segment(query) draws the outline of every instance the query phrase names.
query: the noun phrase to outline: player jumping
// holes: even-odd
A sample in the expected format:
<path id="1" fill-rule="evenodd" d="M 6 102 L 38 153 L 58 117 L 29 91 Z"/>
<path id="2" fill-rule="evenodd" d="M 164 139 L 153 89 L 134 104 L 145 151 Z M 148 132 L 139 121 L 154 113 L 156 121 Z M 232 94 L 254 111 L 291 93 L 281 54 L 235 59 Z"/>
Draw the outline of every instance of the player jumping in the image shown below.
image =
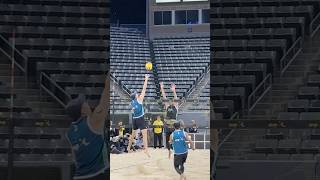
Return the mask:
<path id="1" fill-rule="evenodd" d="M 100 101 L 97 107 L 92 111 L 84 95 L 80 95 L 75 99 L 71 100 L 68 104 L 66 108 L 66 113 L 73 121 L 66 135 L 72 147 L 72 152 L 74 156 L 75 166 L 75 171 L 73 179 L 90 180 L 105 180 L 109 175 L 108 170 L 107 153 L 107 149 L 105 141 L 104 129 L 107 115 L 108 111 L 109 97 L 109 80 L 105 80 L 105 87 L 102 93 Z M 109 74 L 106 76 L 109 77 Z"/>
<path id="2" fill-rule="evenodd" d="M 166 111 L 165 126 L 166 142 L 166 146 L 169 152 L 169 159 L 171 155 L 171 153 L 169 141 L 171 133 L 174 131 L 173 123 L 177 120 L 178 108 L 178 101 L 177 103 L 178 98 L 176 92 L 176 85 L 172 83 L 171 85 L 171 89 L 173 93 L 174 97 L 174 99 L 169 102 L 168 101 L 164 88 L 164 85 L 162 81 L 160 84 L 160 85 L 162 96 L 163 98 Z"/>
<path id="3" fill-rule="evenodd" d="M 131 147 L 134 139 L 136 135 L 136 130 L 139 129 L 141 130 L 143 138 L 144 150 L 145 153 L 150 157 L 148 150 L 147 127 L 144 117 L 144 111 L 143 102 L 146 92 L 148 81 L 150 75 L 146 74 L 141 94 L 139 94 L 136 92 L 132 93 L 130 97 L 131 97 L 132 115 L 132 122 L 133 126 L 132 131 L 132 135 L 130 136 L 127 150 L 128 152 L 132 152 Z"/>

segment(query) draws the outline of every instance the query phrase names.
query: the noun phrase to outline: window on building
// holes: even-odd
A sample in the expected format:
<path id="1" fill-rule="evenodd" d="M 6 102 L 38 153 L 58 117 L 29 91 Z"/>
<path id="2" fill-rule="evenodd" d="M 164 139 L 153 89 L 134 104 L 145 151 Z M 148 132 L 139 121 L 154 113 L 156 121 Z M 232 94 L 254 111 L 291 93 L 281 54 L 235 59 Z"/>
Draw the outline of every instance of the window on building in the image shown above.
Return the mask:
<path id="1" fill-rule="evenodd" d="M 187 13 L 187 24 L 196 24 L 200 23 L 198 21 L 198 10 L 188 10 Z"/>
<path id="2" fill-rule="evenodd" d="M 172 15 L 171 11 L 163 11 L 162 18 L 162 24 L 167 25 L 173 24 L 172 23 Z"/>
<path id="3" fill-rule="evenodd" d="M 172 24 L 172 22 L 171 15 L 172 15 L 171 11 L 157 11 L 155 12 L 154 13 L 154 25 L 168 25 Z"/>
<path id="4" fill-rule="evenodd" d="M 186 11 L 184 10 L 178 10 L 180 11 L 175 11 L 175 23 L 178 24 L 186 24 Z"/>
<path id="5" fill-rule="evenodd" d="M 209 20 L 209 9 L 203 9 L 202 12 L 202 23 L 210 23 Z"/>
<path id="6" fill-rule="evenodd" d="M 154 12 L 154 25 L 161 25 L 162 23 L 162 12 L 160 11 L 156 11 L 158 12 Z"/>

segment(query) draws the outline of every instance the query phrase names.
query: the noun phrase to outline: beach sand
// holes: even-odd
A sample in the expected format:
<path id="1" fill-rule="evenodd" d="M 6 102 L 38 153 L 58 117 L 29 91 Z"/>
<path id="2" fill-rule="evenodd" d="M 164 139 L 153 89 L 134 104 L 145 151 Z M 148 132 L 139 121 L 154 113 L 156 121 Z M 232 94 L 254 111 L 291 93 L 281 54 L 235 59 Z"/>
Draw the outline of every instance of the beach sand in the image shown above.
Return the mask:
<path id="1" fill-rule="evenodd" d="M 175 172 L 173 165 L 173 156 L 168 160 L 168 151 L 165 149 L 154 149 L 150 148 L 150 152 L 151 158 L 148 158 L 143 151 L 136 152 L 116 155 L 117 154 L 111 154 L 110 160 L 111 172 L 111 180 L 139 180 L 143 179 L 150 180 L 179 180 L 180 176 Z M 210 180 L 210 150 L 194 150 L 196 151 L 189 150 L 187 162 L 185 164 L 185 174 L 188 180 Z"/>

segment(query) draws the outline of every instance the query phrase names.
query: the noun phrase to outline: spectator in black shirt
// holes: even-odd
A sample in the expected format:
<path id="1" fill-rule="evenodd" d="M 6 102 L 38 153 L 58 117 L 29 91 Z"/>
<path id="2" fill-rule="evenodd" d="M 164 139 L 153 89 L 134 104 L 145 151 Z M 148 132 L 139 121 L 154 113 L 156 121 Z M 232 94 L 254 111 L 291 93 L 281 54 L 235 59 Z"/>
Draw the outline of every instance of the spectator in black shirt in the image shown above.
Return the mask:
<path id="1" fill-rule="evenodd" d="M 192 120 L 192 127 L 189 128 L 189 133 L 198 133 L 198 127 L 195 121 L 196 120 Z"/>

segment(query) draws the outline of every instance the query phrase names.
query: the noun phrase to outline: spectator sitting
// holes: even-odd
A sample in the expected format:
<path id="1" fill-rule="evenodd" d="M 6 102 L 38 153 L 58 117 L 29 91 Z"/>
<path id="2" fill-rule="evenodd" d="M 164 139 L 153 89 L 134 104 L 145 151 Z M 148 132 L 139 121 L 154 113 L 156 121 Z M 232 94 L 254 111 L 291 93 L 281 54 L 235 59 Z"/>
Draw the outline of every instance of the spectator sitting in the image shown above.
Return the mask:
<path id="1" fill-rule="evenodd" d="M 123 136 L 125 132 L 125 127 L 122 122 L 121 120 L 118 124 L 118 125 L 115 130 L 115 134 L 118 136 Z"/>
<path id="2" fill-rule="evenodd" d="M 196 120 L 192 120 L 192 127 L 189 128 L 189 133 L 198 133 L 198 127 L 195 121 Z"/>

